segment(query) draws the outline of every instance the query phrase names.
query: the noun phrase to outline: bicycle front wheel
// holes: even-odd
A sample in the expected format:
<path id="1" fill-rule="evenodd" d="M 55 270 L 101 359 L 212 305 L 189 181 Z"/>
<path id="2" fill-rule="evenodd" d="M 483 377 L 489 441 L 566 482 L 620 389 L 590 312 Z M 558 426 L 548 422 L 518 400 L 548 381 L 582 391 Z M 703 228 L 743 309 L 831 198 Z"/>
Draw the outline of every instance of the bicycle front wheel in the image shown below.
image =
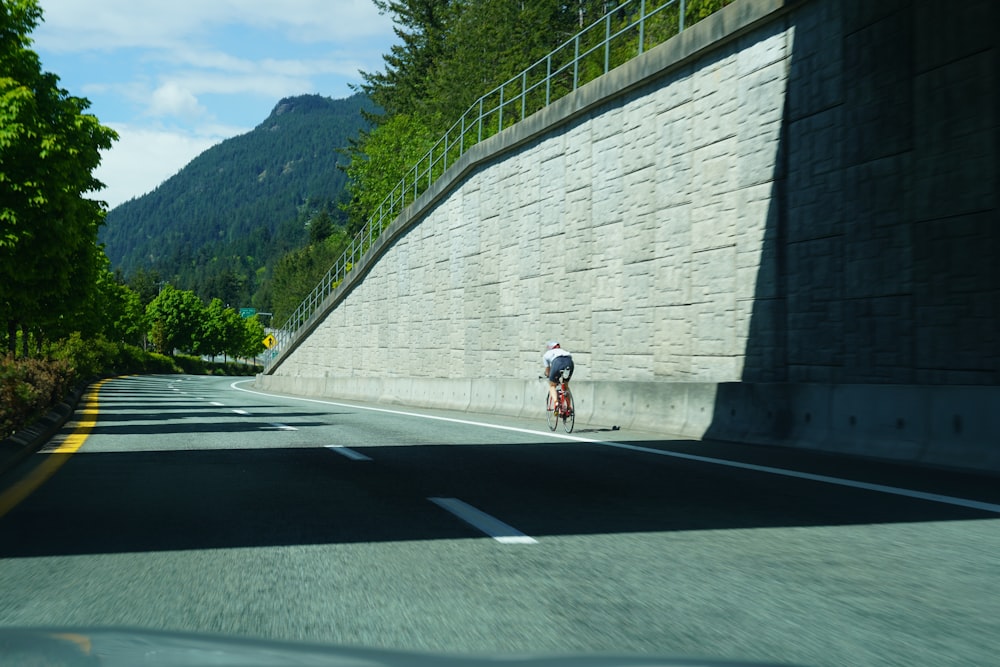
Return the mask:
<path id="1" fill-rule="evenodd" d="M 559 419 L 556 411 L 552 402 L 551 396 L 547 396 L 546 401 L 546 418 L 548 426 L 553 431 L 557 428 Z"/>

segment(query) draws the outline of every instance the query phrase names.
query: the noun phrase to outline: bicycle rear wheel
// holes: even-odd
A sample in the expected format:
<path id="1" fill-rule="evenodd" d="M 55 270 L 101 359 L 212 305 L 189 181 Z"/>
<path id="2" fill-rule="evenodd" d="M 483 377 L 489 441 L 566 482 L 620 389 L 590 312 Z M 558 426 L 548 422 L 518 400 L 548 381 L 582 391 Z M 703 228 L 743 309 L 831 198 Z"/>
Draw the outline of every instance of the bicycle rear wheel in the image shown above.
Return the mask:
<path id="1" fill-rule="evenodd" d="M 564 404 L 563 405 L 563 425 L 566 432 L 571 433 L 574 427 L 575 421 L 575 411 L 570 393 L 566 393 L 563 397 Z"/>
<path id="2" fill-rule="evenodd" d="M 559 419 L 556 411 L 552 403 L 551 396 L 547 395 L 546 402 L 546 418 L 548 427 L 553 431 L 557 428 Z"/>

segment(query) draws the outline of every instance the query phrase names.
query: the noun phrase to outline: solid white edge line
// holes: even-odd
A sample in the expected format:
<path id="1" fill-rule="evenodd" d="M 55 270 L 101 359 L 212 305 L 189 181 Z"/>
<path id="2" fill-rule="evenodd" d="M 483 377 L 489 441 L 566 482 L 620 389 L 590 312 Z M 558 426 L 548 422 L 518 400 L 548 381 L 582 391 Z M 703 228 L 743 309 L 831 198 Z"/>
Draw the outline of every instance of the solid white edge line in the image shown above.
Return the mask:
<path id="1" fill-rule="evenodd" d="M 962 498 L 852 480 L 709 457 L 656 449 L 623 443 L 599 440 L 538 430 L 534 430 L 438 416 L 352 404 L 261 392 L 235 386 L 252 380 L 232 382 L 231 388 L 250 393 L 324 404 L 361 410 L 365 410 L 503 430 L 598 445 L 723 466 L 853 488 L 973 509 L 1000 514 L 1000 504 L 989 503 Z"/>
<path id="2" fill-rule="evenodd" d="M 234 382 L 229 386 L 236 390 L 264 396 L 284 398 L 294 400 L 375 412 L 433 420 L 459 424 L 483 427 L 534 435 L 544 435 L 551 438 L 594 444 L 604 444 L 604 441 L 581 437 L 537 430 L 439 416 L 362 405 L 301 397 L 282 394 L 270 394 L 263 392 L 241 388 L 235 385 L 253 381 L 252 380 Z"/>
<path id="3" fill-rule="evenodd" d="M 537 544 L 537 540 L 527 535 L 494 517 L 456 498 L 449 498 L 429 497 L 428 500 L 500 543 L 507 544 Z"/>
<path id="4" fill-rule="evenodd" d="M 341 445 L 327 445 L 324 447 L 349 459 L 356 461 L 371 461 L 371 458 L 352 449 Z"/>
<path id="5" fill-rule="evenodd" d="M 953 505 L 995 513 L 1000 513 L 1000 504 L 995 504 L 955 497 L 883 485 L 790 470 L 676 452 L 671 452 L 622 443 L 604 442 L 606 446 L 654 454 L 771 474 L 848 487 L 923 500 Z"/>

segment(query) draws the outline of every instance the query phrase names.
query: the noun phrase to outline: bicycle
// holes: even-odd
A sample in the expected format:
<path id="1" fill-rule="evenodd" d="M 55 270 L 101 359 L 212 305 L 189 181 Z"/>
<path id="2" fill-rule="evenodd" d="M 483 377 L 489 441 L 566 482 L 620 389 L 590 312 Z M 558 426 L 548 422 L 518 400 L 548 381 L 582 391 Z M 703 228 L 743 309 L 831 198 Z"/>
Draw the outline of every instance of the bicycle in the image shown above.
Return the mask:
<path id="1" fill-rule="evenodd" d="M 551 393 L 546 395 L 546 418 L 549 429 L 555 431 L 561 418 L 566 433 L 572 432 L 575 421 L 575 411 L 571 394 L 567 384 L 570 373 L 570 369 L 564 369 L 560 374 L 556 387 L 556 406 L 552 405 Z"/>

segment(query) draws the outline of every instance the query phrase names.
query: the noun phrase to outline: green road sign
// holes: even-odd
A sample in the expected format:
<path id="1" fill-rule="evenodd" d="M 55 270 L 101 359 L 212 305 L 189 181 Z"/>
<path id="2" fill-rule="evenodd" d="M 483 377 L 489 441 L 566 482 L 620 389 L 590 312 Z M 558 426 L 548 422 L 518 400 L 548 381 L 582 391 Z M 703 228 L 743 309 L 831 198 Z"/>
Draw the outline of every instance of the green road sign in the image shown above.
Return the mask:
<path id="1" fill-rule="evenodd" d="M 240 308 L 240 314 L 241 318 L 249 318 L 254 316 L 258 311 L 254 308 Z"/>

